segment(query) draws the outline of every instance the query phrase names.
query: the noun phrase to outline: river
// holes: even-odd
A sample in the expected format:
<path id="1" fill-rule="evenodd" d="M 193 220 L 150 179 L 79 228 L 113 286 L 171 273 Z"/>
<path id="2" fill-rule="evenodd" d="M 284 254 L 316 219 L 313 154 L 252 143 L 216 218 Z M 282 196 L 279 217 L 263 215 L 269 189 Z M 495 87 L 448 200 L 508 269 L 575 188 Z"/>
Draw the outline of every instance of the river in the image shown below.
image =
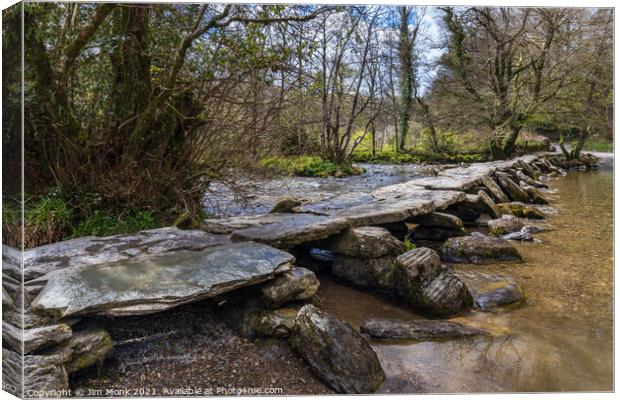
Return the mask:
<path id="1" fill-rule="evenodd" d="M 380 392 L 422 392 L 445 393 L 490 392 L 613 391 L 613 159 L 607 158 L 598 171 L 586 172 L 570 171 L 566 177 L 553 178 L 550 182 L 551 193 L 547 195 L 557 212 L 544 222 L 552 229 L 536 235 L 543 243 L 517 243 L 524 260 L 521 264 L 457 265 L 453 268 L 510 275 L 523 285 L 528 300 L 521 307 L 488 313 L 473 311 L 456 319 L 492 330 L 495 335 L 457 340 L 417 342 L 407 341 L 374 341 L 373 346 L 388 376 Z M 319 295 L 326 310 L 358 329 L 363 320 L 374 317 L 404 319 L 420 317 L 408 310 L 384 299 L 346 287 L 323 274 Z"/>

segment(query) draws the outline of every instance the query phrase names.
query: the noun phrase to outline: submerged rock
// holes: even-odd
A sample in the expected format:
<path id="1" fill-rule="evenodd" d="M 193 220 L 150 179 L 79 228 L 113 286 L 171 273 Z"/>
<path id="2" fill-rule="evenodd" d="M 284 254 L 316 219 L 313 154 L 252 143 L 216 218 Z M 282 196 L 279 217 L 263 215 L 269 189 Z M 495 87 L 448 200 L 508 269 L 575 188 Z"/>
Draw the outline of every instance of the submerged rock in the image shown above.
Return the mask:
<path id="1" fill-rule="evenodd" d="M 332 267 L 332 274 L 337 277 L 346 281 L 357 287 L 377 290 L 386 293 L 394 293 L 396 274 L 396 258 L 390 255 L 379 258 L 358 258 L 336 255 Z"/>
<path id="2" fill-rule="evenodd" d="M 459 323 L 443 320 L 431 320 L 419 319 L 404 321 L 385 319 L 370 319 L 364 321 L 361 327 L 361 332 L 367 334 L 374 339 L 404 339 L 425 341 L 427 340 L 450 339 L 464 337 L 468 337 L 489 334 L 486 331 L 466 326 Z"/>
<path id="3" fill-rule="evenodd" d="M 311 305 L 306 305 L 299 312 L 295 320 L 291 342 L 293 347 L 308 363 L 312 369 L 326 384 L 339 393 L 355 394 L 366 393 L 374 393 L 385 379 L 385 374 L 375 352 L 361 335 L 345 322 L 341 321 Z"/>
<path id="4" fill-rule="evenodd" d="M 418 310 L 430 314 L 444 316 L 458 313 L 470 305 L 472 300 L 464 284 L 456 277 L 451 269 L 441 265 L 441 261 L 436 252 L 428 248 L 420 247 L 403 254 L 397 258 L 398 271 L 396 283 L 399 292 L 403 300 Z"/>
<path id="5" fill-rule="evenodd" d="M 496 174 L 498 181 L 503 190 L 507 193 L 509 198 L 514 201 L 527 202 L 529 198 L 526 192 L 516 183 L 510 178 L 508 174 L 498 171 L 497 170 Z"/>
<path id="6" fill-rule="evenodd" d="M 148 314 L 217 295 L 246 286 L 255 285 L 290 270 L 294 257 L 288 253 L 259 243 L 247 242 L 213 247 L 200 251 L 181 251 L 137 260 L 53 271 L 43 278 L 48 282 L 32 303 L 33 309 L 59 317 L 99 314 L 116 316 Z"/>
<path id="7" fill-rule="evenodd" d="M 289 302 L 305 300 L 309 299 L 315 294 L 318 289 L 320 284 L 314 273 L 306 268 L 298 267 L 294 267 L 289 271 L 285 272 L 276 278 L 261 285 L 260 290 L 264 299 L 271 305 L 279 306 Z"/>
<path id="8" fill-rule="evenodd" d="M 496 262 L 513 261 L 523 261 L 516 248 L 509 241 L 499 238 L 482 235 L 471 235 L 462 237 L 448 239 L 442 246 L 440 252 L 442 261 L 453 263 L 467 263 L 480 264 Z"/>
<path id="9" fill-rule="evenodd" d="M 492 275 L 476 271 L 457 271 L 456 273 L 467 286 L 474 300 L 474 305 L 482 311 L 489 311 L 495 308 L 522 302 L 525 298 L 523 290 L 511 277 L 496 275 Z"/>
<path id="10" fill-rule="evenodd" d="M 379 227 L 361 227 L 351 229 L 330 238 L 325 241 L 325 248 L 336 253 L 351 257 L 362 258 L 377 258 L 389 255 L 395 256 L 401 254 L 404 250 L 404 244 L 393 236 L 387 229 Z"/>
<path id="11" fill-rule="evenodd" d="M 507 234 L 507 233 L 518 232 L 524 225 L 522 221 L 516 217 L 512 215 L 507 214 L 499 218 L 488 221 L 487 225 L 491 234 L 495 236 L 501 236 Z"/>

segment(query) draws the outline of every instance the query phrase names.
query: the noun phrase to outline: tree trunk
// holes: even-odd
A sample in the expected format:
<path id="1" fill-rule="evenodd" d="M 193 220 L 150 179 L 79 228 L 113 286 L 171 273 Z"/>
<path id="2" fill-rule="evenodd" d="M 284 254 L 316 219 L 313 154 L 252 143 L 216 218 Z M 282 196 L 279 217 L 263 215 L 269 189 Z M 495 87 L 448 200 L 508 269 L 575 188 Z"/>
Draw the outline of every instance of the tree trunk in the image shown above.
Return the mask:
<path id="1" fill-rule="evenodd" d="M 404 151 L 406 140 L 408 134 L 410 117 L 412 102 L 413 80 L 412 49 L 411 39 L 409 33 L 409 18 L 410 12 L 408 7 L 404 6 L 399 8 L 400 18 L 399 51 L 400 68 L 399 97 L 399 123 L 398 146 L 398 151 Z"/>
<path id="2" fill-rule="evenodd" d="M 148 51 L 149 7 L 125 5 L 127 6 L 117 8 L 114 18 L 114 27 L 118 40 L 115 50 L 112 56 L 113 76 L 110 110 L 112 114 L 109 130 L 114 142 L 127 140 L 135 127 L 139 115 L 144 112 L 152 96 L 151 74 L 150 70 L 151 66 Z"/>

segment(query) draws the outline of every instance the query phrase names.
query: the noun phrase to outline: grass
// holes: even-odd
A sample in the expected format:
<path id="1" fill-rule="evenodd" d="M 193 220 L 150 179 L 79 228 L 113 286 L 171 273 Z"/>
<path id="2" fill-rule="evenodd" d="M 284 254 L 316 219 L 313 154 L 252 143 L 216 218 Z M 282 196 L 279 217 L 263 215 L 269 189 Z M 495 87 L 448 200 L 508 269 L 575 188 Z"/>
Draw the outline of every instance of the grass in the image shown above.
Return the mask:
<path id="1" fill-rule="evenodd" d="M 587 151 L 604 152 L 612 153 L 614 150 L 613 142 L 604 139 L 598 138 L 588 138 L 584 144 L 583 150 Z M 572 145 L 574 147 L 576 144 L 576 140 Z"/>
<path id="2" fill-rule="evenodd" d="M 274 156 L 265 158 L 259 162 L 261 166 L 270 172 L 280 175 L 314 177 L 326 177 L 330 176 L 341 177 L 351 175 L 358 175 L 364 172 L 363 169 L 350 165 L 342 164 L 336 164 L 318 156 Z"/>
<path id="3" fill-rule="evenodd" d="M 26 202 L 24 209 L 24 248 L 30 248 L 56 242 L 67 239 L 85 236 L 103 236 L 135 232 L 164 226 L 166 220 L 147 210 L 125 210 L 121 213 L 117 214 L 109 210 L 103 209 L 101 205 L 96 209 L 83 212 L 84 204 L 79 207 L 75 207 L 55 189 L 40 195 L 30 197 Z M 19 248 L 21 241 L 21 214 L 19 202 L 4 197 L 2 207 L 2 214 L 3 220 L 2 229 L 4 242 Z M 86 198 L 98 196 L 82 196 Z M 76 197 L 71 197 L 74 202 Z"/>

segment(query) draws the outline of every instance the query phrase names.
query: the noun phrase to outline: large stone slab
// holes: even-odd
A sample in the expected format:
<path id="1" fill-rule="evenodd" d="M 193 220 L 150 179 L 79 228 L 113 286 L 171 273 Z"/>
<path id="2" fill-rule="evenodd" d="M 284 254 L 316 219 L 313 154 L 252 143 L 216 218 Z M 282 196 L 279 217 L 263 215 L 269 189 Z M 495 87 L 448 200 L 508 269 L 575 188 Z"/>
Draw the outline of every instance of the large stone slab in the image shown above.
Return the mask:
<path id="1" fill-rule="evenodd" d="M 510 201 L 508 197 L 501 188 L 495 181 L 492 177 L 488 176 L 484 176 L 481 180 L 483 185 L 484 185 L 491 195 L 496 202 L 502 203 Z"/>
<path id="2" fill-rule="evenodd" d="M 478 329 L 466 326 L 460 323 L 443 320 L 432 320 L 418 319 L 406 321 L 383 319 L 370 319 L 364 321 L 361 327 L 361 332 L 367 334 L 374 339 L 399 339 L 418 340 L 422 341 L 431 340 L 451 339 L 463 337 L 468 337 L 488 334 L 488 332 Z"/>
<path id="3" fill-rule="evenodd" d="M 32 303 L 33 309 L 59 317 L 94 314 L 117 315 L 135 315 L 152 313 L 224 293 L 242 287 L 260 283 L 290 269 L 295 258 L 288 253 L 262 244 L 248 242 L 212 247 L 199 251 L 179 251 L 151 257 L 106 264 L 67 268 L 51 272 L 43 277 L 48 282 Z"/>
<path id="4" fill-rule="evenodd" d="M 311 305 L 306 305 L 299 312 L 295 320 L 291 340 L 293 347 L 308 363 L 312 369 L 326 384 L 339 393 L 357 394 L 364 393 L 374 393 L 385 379 L 385 374 L 375 353 L 366 340 L 349 325 L 345 322 L 341 321 Z"/>
<path id="5" fill-rule="evenodd" d="M 213 246 L 230 243 L 230 239 L 222 235 L 215 235 L 196 230 L 182 230 L 175 228 L 162 228 L 135 233 L 103 237 L 86 237 L 64 241 L 34 248 L 24 252 L 24 277 L 26 281 L 42 276 L 51 271 L 71 267 L 78 267 L 127 260 L 140 256 L 160 254 L 173 251 L 186 250 L 201 250 Z"/>
<path id="6" fill-rule="evenodd" d="M 528 202 L 529 198 L 526 192 L 516 183 L 512 180 L 508 174 L 501 172 L 497 172 L 496 176 L 501 187 L 508 195 L 511 200 L 523 202 Z"/>
<path id="7" fill-rule="evenodd" d="M 422 225 L 456 230 L 460 230 L 464 228 L 463 221 L 456 216 L 450 214 L 435 212 L 423 215 L 412 218 L 409 222 L 417 223 Z"/>
<path id="8" fill-rule="evenodd" d="M 270 223 L 266 223 L 250 227 L 234 230 L 231 235 L 232 241 L 240 241 L 251 240 L 267 244 L 282 249 L 287 249 L 303 243 L 321 240 L 347 229 L 350 225 L 346 219 L 342 218 L 309 214 L 270 214 L 278 217 Z"/>
<path id="9" fill-rule="evenodd" d="M 456 191 L 442 190 L 427 190 L 419 189 L 409 192 L 404 192 L 398 195 L 394 189 L 388 194 L 376 191 L 372 194 L 377 200 L 371 203 L 348 209 L 332 215 L 347 218 L 353 227 L 382 225 L 405 221 L 413 217 L 435 211 L 444 209 L 451 205 L 459 202 L 465 200 L 465 193 Z"/>

